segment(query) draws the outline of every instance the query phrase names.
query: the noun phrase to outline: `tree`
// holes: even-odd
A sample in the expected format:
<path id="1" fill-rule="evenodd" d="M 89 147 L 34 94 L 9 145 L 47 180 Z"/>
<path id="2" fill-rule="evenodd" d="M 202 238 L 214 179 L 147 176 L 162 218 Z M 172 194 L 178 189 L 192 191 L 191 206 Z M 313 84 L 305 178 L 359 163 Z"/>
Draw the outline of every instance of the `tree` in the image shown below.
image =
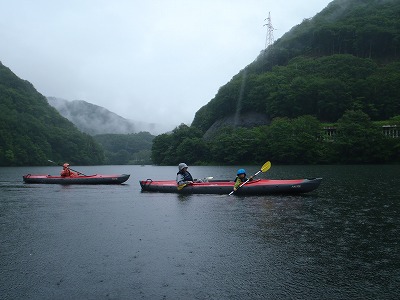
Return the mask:
<path id="1" fill-rule="evenodd" d="M 265 128 L 266 132 L 266 138 L 269 142 L 268 146 L 271 160 L 281 163 L 289 164 L 308 163 L 316 163 L 321 159 L 322 153 L 322 146 L 319 139 L 320 131 L 320 124 L 316 118 L 311 116 L 303 116 L 295 119 L 283 118 L 277 118 L 273 120 L 270 126 Z"/>
<path id="2" fill-rule="evenodd" d="M 337 123 L 337 133 L 334 140 L 334 146 L 341 162 L 346 163 L 379 163 L 386 162 L 391 153 L 389 145 L 389 140 L 382 134 L 381 129 L 373 124 L 368 115 L 360 111 L 354 111 L 348 110 Z"/>
<path id="3" fill-rule="evenodd" d="M 208 155 L 209 151 L 207 146 L 203 139 L 198 137 L 187 137 L 177 146 L 176 153 L 176 158 L 189 164 L 198 164 L 208 160 Z"/>
<path id="4" fill-rule="evenodd" d="M 157 165 L 165 165 L 172 164 L 171 159 L 174 150 L 173 145 L 173 134 L 162 134 L 157 136 L 156 136 L 153 141 L 151 158 L 152 158 L 153 163 Z"/>

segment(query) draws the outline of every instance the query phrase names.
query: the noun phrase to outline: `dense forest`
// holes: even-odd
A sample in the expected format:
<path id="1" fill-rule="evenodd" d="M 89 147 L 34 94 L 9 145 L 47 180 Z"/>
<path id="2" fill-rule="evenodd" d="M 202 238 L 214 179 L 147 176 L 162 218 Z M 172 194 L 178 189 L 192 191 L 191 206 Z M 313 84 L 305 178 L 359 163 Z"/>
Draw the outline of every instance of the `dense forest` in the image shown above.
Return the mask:
<path id="1" fill-rule="evenodd" d="M 173 165 L 183 161 L 189 164 L 262 164 L 267 160 L 282 164 L 312 164 L 367 163 L 400 163 L 400 139 L 387 136 L 382 133 L 382 126 L 371 121 L 368 115 L 361 111 L 350 111 L 345 112 L 335 125 L 337 133 L 333 136 L 327 136 L 322 129 L 324 125 L 313 116 L 307 115 L 294 118 L 276 118 L 268 125 L 249 128 L 237 127 L 239 128 L 228 127 L 222 128 L 213 139 L 206 140 L 202 138 L 202 133 L 197 127 L 190 127 L 184 124 L 174 129 L 172 134 L 163 134 L 156 137 L 153 142 L 152 153 L 153 163 L 161 165 Z M 400 117 L 395 117 L 389 120 L 390 124 L 400 127 Z"/>
<path id="2" fill-rule="evenodd" d="M 140 133 L 124 134 L 109 134 L 95 135 L 94 138 L 103 148 L 105 152 L 105 159 L 104 163 L 110 165 L 137 164 L 151 164 L 151 149 L 154 136 L 147 132 L 138 132 Z"/>
<path id="3" fill-rule="evenodd" d="M 392 0 L 334 0 L 315 17 L 303 21 L 262 52 L 257 59 L 234 76 L 230 82 L 220 88 L 215 97 L 198 111 L 190 127 L 182 124 L 171 133 L 155 137 L 152 152 L 153 162 L 157 164 L 174 164 L 184 161 L 188 163 L 224 163 L 228 164 L 261 163 L 267 159 L 282 163 L 375 163 L 400 162 L 400 139 L 385 136 L 382 131 L 382 124 L 399 126 L 400 106 L 400 23 L 400 2 Z M 227 126 L 214 133 L 212 139 L 203 139 L 204 134 L 211 129 L 213 124 L 227 116 L 240 115 L 251 112 L 262 112 L 270 122 L 257 127 L 247 128 L 236 126 Z M 335 136 L 325 137 L 323 127 L 327 122 L 336 128 Z"/>
<path id="4" fill-rule="evenodd" d="M 336 122 L 346 110 L 361 110 L 370 116 L 372 120 L 385 120 L 400 114 L 400 102 L 398 98 L 400 91 L 400 61 L 395 61 L 384 65 L 380 65 L 372 60 L 360 58 L 347 54 L 338 54 L 318 58 L 298 57 L 291 60 L 287 66 L 275 66 L 271 71 L 260 74 L 247 74 L 243 72 L 226 85 L 221 88 L 215 98 L 197 112 L 192 125 L 205 132 L 216 121 L 222 117 L 231 114 L 235 114 L 239 108 L 240 113 L 252 111 L 264 112 L 271 119 L 278 117 L 294 118 L 304 115 L 312 115 L 322 122 Z M 240 92 L 242 83 L 245 91 Z"/>
<path id="5" fill-rule="evenodd" d="M 46 98 L 35 90 L 32 84 L 19 78 L 0 62 L 0 166 L 39 165 L 48 164 L 48 159 L 55 161 L 67 161 L 74 164 L 86 165 L 91 164 L 100 164 L 104 162 L 104 152 L 100 145 L 90 136 L 79 131 L 75 126 L 62 116 L 52 107 L 47 102 Z"/>

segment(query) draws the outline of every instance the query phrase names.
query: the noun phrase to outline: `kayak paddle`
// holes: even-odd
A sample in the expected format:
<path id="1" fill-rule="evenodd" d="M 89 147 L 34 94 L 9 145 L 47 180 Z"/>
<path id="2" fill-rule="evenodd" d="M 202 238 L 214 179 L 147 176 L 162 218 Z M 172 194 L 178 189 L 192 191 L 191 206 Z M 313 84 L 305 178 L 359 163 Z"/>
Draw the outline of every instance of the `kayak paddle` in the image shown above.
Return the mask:
<path id="1" fill-rule="evenodd" d="M 256 176 L 261 172 L 265 172 L 270 169 L 271 165 L 271 163 L 272 162 L 268 161 L 261 167 L 261 169 L 252 176 L 254 178 Z M 249 182 L 250 179 L 247 179 L 246 181 L 239 185 L 237 189 L 241 188 L 243 186 L 248 182 Z M 236 191 L 234 189 L 233 191 L 228 194 L 231 195 Z"/>
<path id="2" fill-rule="evenodd" d="M 70 170 L 75 172 L 81 175 L 86 176 L 88 176 L 80 172 L 68 167 L 69 170 L 70 168 Z M 55 164 L 59 166 L 64 166 L 61 164 L 59 164 L 51 160 L 47 160 L 50 162 Z"/>

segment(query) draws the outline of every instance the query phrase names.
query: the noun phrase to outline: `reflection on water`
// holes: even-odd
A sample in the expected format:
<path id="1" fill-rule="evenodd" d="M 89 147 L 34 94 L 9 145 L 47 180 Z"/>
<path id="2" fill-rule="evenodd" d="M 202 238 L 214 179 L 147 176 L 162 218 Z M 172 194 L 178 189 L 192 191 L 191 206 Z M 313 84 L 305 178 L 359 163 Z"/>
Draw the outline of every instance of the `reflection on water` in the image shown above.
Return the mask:
<path id="1" fill-rule="evenodd" d="M 138 181 L 142 179 L 170 179 L 175 177 L 177 167 L 131 166 L 74 167 L 84 173 L 128 173 L 132 176 L 124 186 L 84 186 L 28 185 L 22 183 L 22 175 L 26 173 L 56 174 L 60 170 L 54 167 L 38 168 L 0 168 L 0 294 L 5 299 L 213 299 L 396 299 L 400 285 L 399 226 L 399 166 L 274 166 L 262 176 L 277 179 L 284 178 L 323 177 L 324 181 L 318 190 L 308 194 L 297 196 L 278 195 L 257 197 L 214 195 L 182 195 L 151 193 L 141 193 Z M 231 178 L 237 167 L 194 167 L 190 171 L 196 177 Z M 249 174 L 257 172 L 257 166 L 246 166 Z"/>

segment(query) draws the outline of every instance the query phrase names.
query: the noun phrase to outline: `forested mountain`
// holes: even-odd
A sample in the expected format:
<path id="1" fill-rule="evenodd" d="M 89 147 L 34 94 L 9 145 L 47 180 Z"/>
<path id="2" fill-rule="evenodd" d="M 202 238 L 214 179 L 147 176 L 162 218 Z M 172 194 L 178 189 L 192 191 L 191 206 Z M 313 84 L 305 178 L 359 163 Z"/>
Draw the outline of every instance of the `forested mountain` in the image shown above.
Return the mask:
<path id="1" fill-rule="evenodd" d="M 278 163 L 383 163 L 400 161 L 400 139 L 384 135 L 381 125 L 377 125 L 377 121 L 384 121 L 396 131 L 400 125 L 400 0 L 335 0 L 313 18 L 306 19 L 260 53 L 256 60 L 244 68 L 225 85 L 221 87 L 215 97 L 198 111 L 190 127 L 182 124 L 169 135 L 164 133 L 154 139 L 152 151 L 153 162 L 157 164 L 176 164 L 183 160 L 189 163 L 224 163 L 229 164 L 264 163 L 267 158 Z M 241 120 L 241 116 L 250 116 L 254 114 L 263 115 L 264 122 L 247 126 Z M 324 136 L 323 123 L 328 123 L 335 128 L 335 135 Z M 238 120 L 235 124 L 224 120 Z"/>
<path id="2" fill-rule="evenodd" d="M 335 0 L 313 18 L 307 19 L 284 35 L 271 46 L 262 52 L 256 60 L 241 71 L 219 90 L 215 97 L 197 112 L 192 125 L 205 132 L 217 121 L 226 116 L 251 112 L 264 112 L 269 120 L 279 116 L 292 118 L 304 115 L 314 115 L 319 121 L 336 122 L 348 109 L 358 109 L 369 115 L 372 120 L 384 120 L 400 114 L 400 102 L 398 98 L 400 91 L 400 0 Z"/>
<path id="3" fill-rule="evenodd" d="M 60 162 L 67 161 L 73 164 L 101 164 L 104 160 L 104 154 L 100 145 L 90 136 L 79 131 L 72 123 L 62 116 L 52 107 L 48 104 L 46 98 L 35 90 L 31 83 L 19 78 L 9 69 L 0 62 L 0 166 L 33 165 L 43 165 L 48 164 L 48 159 Z"/>

